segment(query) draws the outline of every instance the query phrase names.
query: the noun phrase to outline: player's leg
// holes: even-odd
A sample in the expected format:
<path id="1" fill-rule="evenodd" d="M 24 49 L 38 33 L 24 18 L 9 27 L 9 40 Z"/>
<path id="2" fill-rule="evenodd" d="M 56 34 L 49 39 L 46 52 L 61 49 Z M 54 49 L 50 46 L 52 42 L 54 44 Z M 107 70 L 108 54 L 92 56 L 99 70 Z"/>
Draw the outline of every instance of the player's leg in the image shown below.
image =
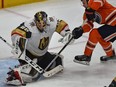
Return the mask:
<path id="1" fill-rule="evenodd" d="M 95 48 L 97 43 L 98 43 L 98 38 L 100 38 L 100 36 L 97 30 L 98 29 L 94 29 L 90 32 L 89 37 L 85 48 L 84 55 L 79 55 L 75 56 L 74 62 L 83 64 L 88 65 L 89 65 L 90 60 L 91 62 L 91 58 L 94 48 Z"/>
<path id="2" fill-rule="evenodd" d="M 106 56 L 102 56 L 100 59 L 101 61 L 105 61 L 109 60 L 116 59 L 115 51 L 114 50 L 112 46 L 112 43 L 110 42 L 114 42 L 116 39 L 116 27 L 115 26 L 103 25 L 105 26 L 100 26 L 102 27 L 98 28 L 98 32 L 99 32 L 102 38 L 98 40 L 100 41 L 99 42 L 104 50 L 106 54 Z"/>

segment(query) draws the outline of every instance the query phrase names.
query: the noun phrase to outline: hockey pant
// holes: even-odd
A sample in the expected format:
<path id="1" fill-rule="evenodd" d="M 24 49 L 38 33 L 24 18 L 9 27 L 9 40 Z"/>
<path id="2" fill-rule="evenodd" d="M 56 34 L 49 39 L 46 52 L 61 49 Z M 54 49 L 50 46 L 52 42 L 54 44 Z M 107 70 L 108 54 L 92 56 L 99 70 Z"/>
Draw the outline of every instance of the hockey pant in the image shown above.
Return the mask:
<path id="1" fill-rule="evenodd" d="M 105 25 L 103 26 L 98 29 L 97 28 L 93 29 L 92 30 L 89 35 L 89 36 L 85 49 L 84 54 L 88 56 L 91 56 L 95 47 L 96 47 L 97 43 L 99 42 L 102 47 L 104 50 L 106 54 L 106 55 L 110 57 L 111 56 L 113 56 L 113 50 L 112 45 L 110 41 L 112 41 L 113 42 L 116 38 L 116 32 L 116 27 L 114 27 L 110 26 L 108 27 Z M 109 37 L 110 37 L 109 39 L 107 42 L 105 38 L 106 38 Z M 111 28 L 109 29 L 115 29 L 115 30 L 112 31 L 112 30 L 111 31 L 111 33 L 110 30 L 107 29 Z M 104 33 L 106 32 L 104 31 L 108 32 L 109 30 L 110 33 L 106 33 L 106 36 Z M 101 34 L 102 31 L 103 34 Z M 112 37 L 109 36 L 111 35 Z"/>

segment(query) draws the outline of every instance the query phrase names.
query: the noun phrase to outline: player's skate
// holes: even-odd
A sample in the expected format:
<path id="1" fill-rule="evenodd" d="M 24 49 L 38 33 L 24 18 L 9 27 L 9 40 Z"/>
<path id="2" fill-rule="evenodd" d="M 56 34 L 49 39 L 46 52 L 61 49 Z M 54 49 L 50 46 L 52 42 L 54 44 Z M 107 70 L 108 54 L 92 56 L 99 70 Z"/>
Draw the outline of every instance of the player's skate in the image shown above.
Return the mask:
<path id="1" fill-rule="evenodd" d="M 16 86 L 20 85 L 24 85 L 24 83 L 22 79 L 18 70 L 19 69 L 12 70 L 14 69 L 8 68 L 11 70 L 6 74 L 8 74 L 8 78 L 5 80 L 7 81 L 6 84 L 9 85 L 18 85 Z"/>
<path id="2" fill-rule="evenodd" d="M 108 56 L 104 56 L 100 57 L 100 60 L 103 62 L 111 60 L 116 60 L 116 55 L 109 57 Z"/>
<path id="3" fill-rule="evenodd" d="M 76 58 L 73 60 L 74 62 L 86 65 L 90 65 L 90 63 L 91 57 L 89 56 L 83 55 L 79 55 L 74 57 Z"/>
<path id="4" fill-rule="evenodd" d="M 109 57 L 108 56 L 104 56 L 100 57 L 100 59 L 102 62 L 112 60 L 116 60 L 116 56 L 114 50 L 113 52 L 113 56 Z"/>

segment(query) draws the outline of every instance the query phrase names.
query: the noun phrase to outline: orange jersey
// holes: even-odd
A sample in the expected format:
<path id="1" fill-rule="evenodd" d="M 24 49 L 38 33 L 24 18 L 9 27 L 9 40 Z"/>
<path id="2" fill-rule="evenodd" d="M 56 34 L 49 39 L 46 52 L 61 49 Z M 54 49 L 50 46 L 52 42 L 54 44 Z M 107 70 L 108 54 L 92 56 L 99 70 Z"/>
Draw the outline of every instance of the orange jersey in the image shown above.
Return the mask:
<path id="1" fill-rule="evenodd" d="M 91 9 L 95 10 L 95 22 L 99 23 L 100 24 L 105 24 L 113 26 L 116 26 L 116 7 L 114 7 L 105 0 L 89 0 L 88 5 L 88 7 L 93 8 Z M 93 28 L 93 22 L 88 22 L 86 19 L 86 15 L 84 14 L 83 18 L 85 22 L 84 23 L 82 26 L 84 31 L 84 32 L 88 32 L 89 30 Z"/>

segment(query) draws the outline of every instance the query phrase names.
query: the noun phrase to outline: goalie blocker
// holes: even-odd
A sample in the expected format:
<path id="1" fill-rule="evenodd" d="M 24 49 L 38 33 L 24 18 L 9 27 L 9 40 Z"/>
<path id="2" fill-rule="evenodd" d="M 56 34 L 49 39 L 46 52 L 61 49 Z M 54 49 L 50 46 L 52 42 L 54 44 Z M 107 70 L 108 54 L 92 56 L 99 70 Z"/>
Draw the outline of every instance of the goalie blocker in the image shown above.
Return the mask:
<path id="1" fill-rule="evenodd" d="M 32 82 L 37 80 L 42 77 L 39 76 L 41 76 L 46 77 L 44 78 L 50 77 L 63 70 L 63 65 L 62 61 L 63 57 L 62 55 L 59 55 L 57 59 L 51 64 L 49 68 L 45 71 L 44 70 L 55 57 L 58 54 L 47 52 L 42 56 L 36 56 L 32 54 L 27 50 L 26 51 L 26 47 L 27 39 L 23 38 L 19 38 L 18 36 L 16 40 L 16 36 L 15 38 L 15 41 L 14 48 L 12 52 L 14 54 L 16 54 L 14 55 L 20 59 L 18 59 L 20 64 L 20 65 L 14 67 L 14 69 L 10 69 L 10 71 L 6 74 L 8 74 L 7 83 L 7 84 L 14 85 L 21 85 L 25 83 Z"/>

